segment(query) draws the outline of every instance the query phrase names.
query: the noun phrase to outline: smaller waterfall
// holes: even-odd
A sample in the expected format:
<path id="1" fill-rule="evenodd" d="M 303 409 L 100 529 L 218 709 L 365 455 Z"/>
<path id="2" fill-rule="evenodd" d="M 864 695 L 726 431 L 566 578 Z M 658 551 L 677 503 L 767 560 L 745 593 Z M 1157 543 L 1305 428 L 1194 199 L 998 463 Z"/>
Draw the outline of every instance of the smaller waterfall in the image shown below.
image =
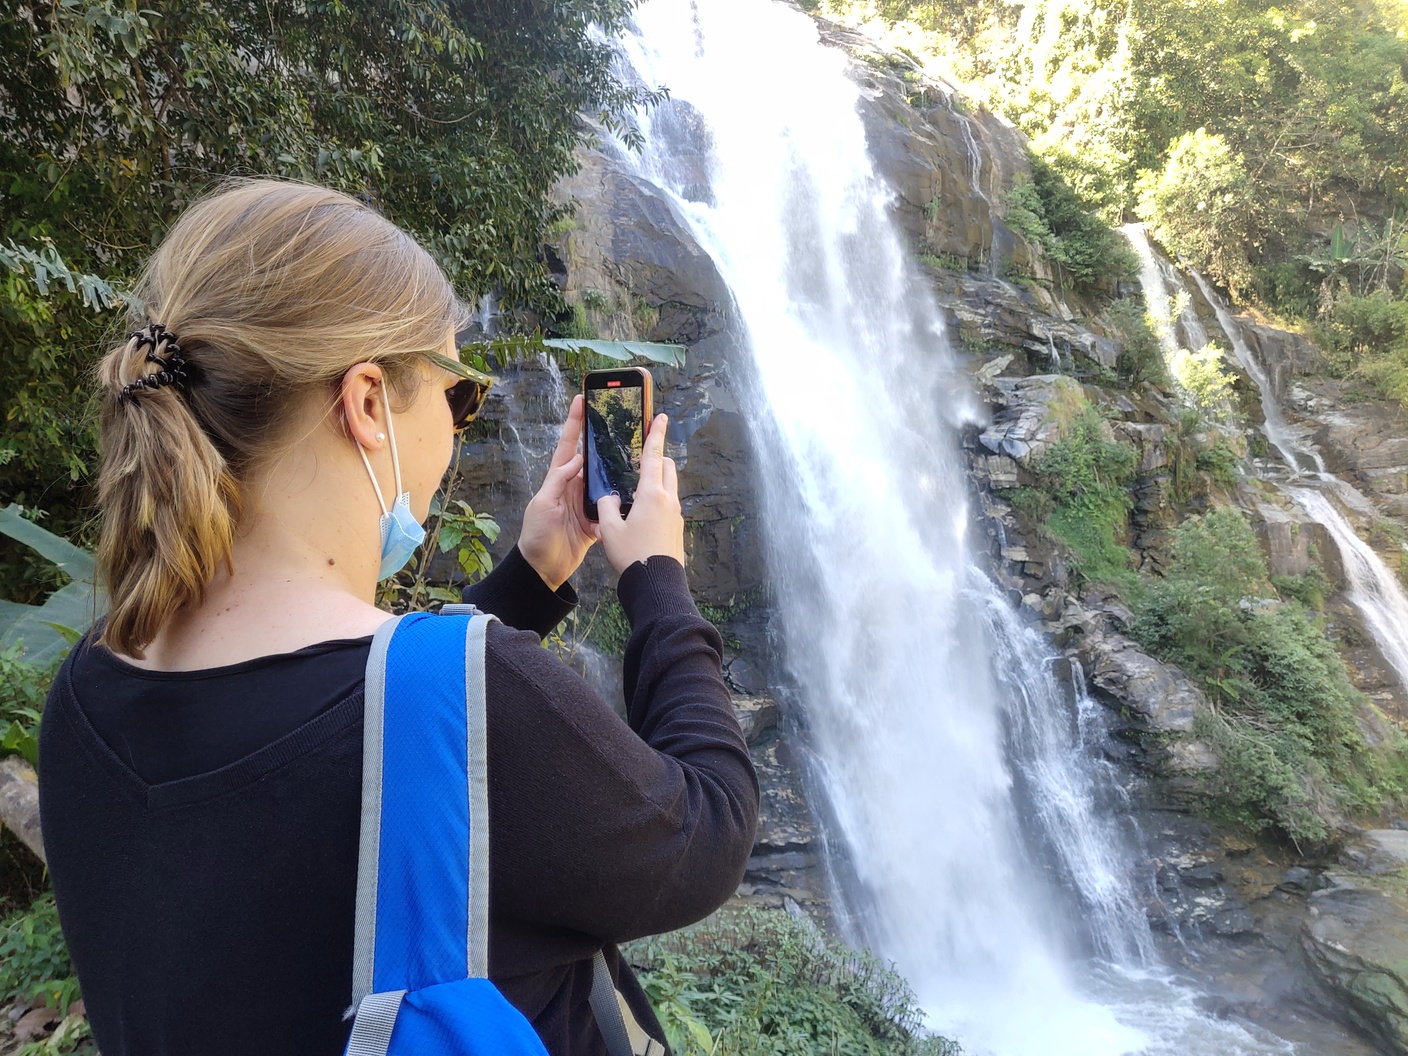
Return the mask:
<path id="1" fill-rule="evenodd" d="M 1408 598 L 1400 582 L 1385 565 L 1381 557 L 1358 536 L 1344 517 L 1321 492 L 1305 488 L 1293 488 L 1290 493 L 1297 503 L 1330 533 L 1338 546 L 1348 582 L 1348 598 L 1355 605 L 1383 655 L 1393 668 L 1404 688 L 1408 690 Z"/>
<path id="2" fill-rule="evenodd" d="M 1364 513 L 1376 514 L 1372 503 L 1349 484 L 1329 472 L 1320 453 L 1312 445 L 1297 436 L 1278 406 L 1269 377 L 1250 349 L 1237 322 L 1219 296 L 1198 272 L 1191 273 L 1216 316 L 1237 358 L 1257 386 L 1264 417 L 1262 432 L 1287 465 L 1297 486 L 1278 484 L 1280 491 L 1329 534 L 1339 548 L 1347 579 L 1346 593 L 1404 688 L 1408 690 L 1408 593 L 1381 557 L 1358 536 L 1351 524 L 1327 493 Z M 1151 313 L 1167 312 L 1176 291 L 1187 291 L 1178 272 L 1156 256 L 1141 224 L 1121 228 L 1141 259 L 1141 281 Z M 1194 330 L 1187 321 L 1192 306 L 1179 317 L 1186 334 L 1195 335 L 1201 331 L 1204 346 L 1208 342 L 1200 321 Z"/>
<path id="3" fill-rule="evenodd" d="M 1322 474 L 1327 472 L 1322 456 L 1312 447 L 1300 441 L 1286 421 L 1274 396 L 1273 388 L 1266 373 L 1249 348 L 1237 323 L 1221 298 L 1210 286 L 1198 271 L 1192 270 L 1192 275 L 1205 299 L 1212 307 L 1238 361 L 1257 385 L 1265 423 L 1264 432 L 1269 442 L 1277 449 L 1288 466 L 1297 474 L 1305 470 L 1312 470 Z"/>

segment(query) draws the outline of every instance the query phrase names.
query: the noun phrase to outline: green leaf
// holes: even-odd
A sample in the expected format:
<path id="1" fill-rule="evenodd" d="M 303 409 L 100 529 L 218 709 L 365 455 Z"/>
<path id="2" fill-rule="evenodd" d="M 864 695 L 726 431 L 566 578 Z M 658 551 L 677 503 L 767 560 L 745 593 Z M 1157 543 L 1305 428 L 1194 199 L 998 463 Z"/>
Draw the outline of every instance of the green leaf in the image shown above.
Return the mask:
<path id="1" fill-rule="evenodd" d="M 633 358 L 641 358 L 664 365 L 679 367 L 684 366 L 687 349 L 683 345 L 637 341 L 612 341 L 593 339 L 554 339 L 544 339 L 543 344 L 547 347 L 573 352 L 589 351 L 607 358 L 625 362 Z"/>
<path id="2" fill-rule="evenodd" d="M 91 580 L 95 578 L 96 570 L 94 555 L 76 546 L 60 536 L 54 534 L 22 516 L 23 507 L 13 503 L 0 509 L 0 533 L 19 541 L 55 564 L 74 580 Z"/>

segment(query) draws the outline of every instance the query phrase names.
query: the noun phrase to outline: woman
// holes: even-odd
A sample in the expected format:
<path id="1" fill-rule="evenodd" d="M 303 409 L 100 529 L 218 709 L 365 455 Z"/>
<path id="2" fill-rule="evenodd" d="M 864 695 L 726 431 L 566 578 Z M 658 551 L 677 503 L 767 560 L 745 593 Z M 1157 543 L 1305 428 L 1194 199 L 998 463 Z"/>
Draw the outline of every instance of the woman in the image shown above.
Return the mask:
<path id="1" fill-rule="evenodd" d="M 451 456 L 456 419 L 473 410 L 452 336 L 467 315 L 436 264 L 411 238 L 358 201 L 322 188 L 270 181 L 239 182 L 188 210 L 153 256 L 138 286 L 142 328 L 102 361 L 101 575 L 111 598 L 110 615 L 70 655 L 54 683 L 41 732 L 41 815 L 56 900 L 97 1043 L 104 1054 L 335 1054 L 347 1040 L 361 775 L 362 681 L 371 635 L 389 615 L 374 605 L 376 582 L 404 564 Z M 663 1032 L 613 943 L 682 926 L 709 913 L 740 881 L 756 825 L 757 783 L 720 674 L 721 642 L 688 595 L 675 467 L 663 454 L 664 415 L 653 421 L 629 521 L 613 499 L 601 503 L 599 527 L 582 519 L 579 396 L 514 550 L 465 598 L 499 617 L 487 641 L 490 812 L 490 975 L 555 1054 L 606 1053 L 588 1006 L 592 954 L 601 947 L 636 1019 L 657 1039 Z M 576 600 L 567 581 L 597 538 L 619 576 L 618 594 L 632 628 L 624 671 L 629 725 L 539 643 Z"/>

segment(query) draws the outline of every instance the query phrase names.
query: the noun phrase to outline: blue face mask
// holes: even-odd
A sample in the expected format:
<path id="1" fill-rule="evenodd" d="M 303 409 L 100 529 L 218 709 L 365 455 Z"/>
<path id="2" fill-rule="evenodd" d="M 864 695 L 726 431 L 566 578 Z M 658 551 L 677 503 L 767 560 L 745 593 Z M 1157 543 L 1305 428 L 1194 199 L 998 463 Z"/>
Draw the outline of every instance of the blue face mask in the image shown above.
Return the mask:
<path id="1" fill-rule="evenodd" d="M 384 580 L 400 571 L 424 540 L 426 531 L 411 513 L 409 492 L 403 490 L 389 400 L 383 385 L 382 396 L 387 413 L 387 429 L 393 463 L 395 487 L 398 494 L 392 506 L 388 507 L 364 449 L 358 444 L 360 454 L 367 470 L 383 512 L 380 519 L 381 557 L 378 580 Z"/>

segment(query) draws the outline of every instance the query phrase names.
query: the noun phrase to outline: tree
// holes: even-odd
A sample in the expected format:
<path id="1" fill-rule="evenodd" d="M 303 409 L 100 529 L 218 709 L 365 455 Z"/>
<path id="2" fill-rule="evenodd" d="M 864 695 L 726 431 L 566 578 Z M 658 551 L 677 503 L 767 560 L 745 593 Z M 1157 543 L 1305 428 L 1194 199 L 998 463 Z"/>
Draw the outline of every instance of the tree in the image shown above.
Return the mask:
<path id="1" fill-rule="evenodd" d="M 61 258 L 76 273 L 98 275 L 120 289 L 185 204 L 230 174 L 271 174 L 316 180 L 365 197 L 427 244 L 465 294 L 498 292 L 507 308 L 551 314 L 560 306 L 539 256 L 540 236 L 556 214 L 547 191 L 573 164 L 573 149 L 585 133 L 579 114 L 598 115 L 609 128 L 628 129 L 633 106 L 650 94 L 623 86 L 610 75 L 610 47 L 588 31 L 593 22 L 612 32 L 624 25 L 632 0 L 547 0 L 529 5 L 510 0 L 308 0 L 304 2 L 179 0 L 139 5 L 122 0 L 0 0 L 0 165 L 9 180 L 0 191 L 0 247 Z M 9 352 L 0 364 L 0 413 L 7 425 L 0 447 L 0 499 L 52 508 L 64 529 L 73 525 L 94 442 L 85 379 L 116 319 L 62 290 L 42 289 L 31 266 L 0 271 L 0 342 Z"/>
<path id="2" fill-rule="evenodd" d="M 1246 252 L 1252 233 L 1252 188 L 1242 157 L 1233 152 L 1224 138 L 1200 128 L 1173 141 L 1162 172 L 1143 171 L 1136 184 L 1139 216 L 1148 222 L 1155 237 L 1173 252 L 1185 257 L 1234 290 L 1245 289 L 1251 274 Z"/>

